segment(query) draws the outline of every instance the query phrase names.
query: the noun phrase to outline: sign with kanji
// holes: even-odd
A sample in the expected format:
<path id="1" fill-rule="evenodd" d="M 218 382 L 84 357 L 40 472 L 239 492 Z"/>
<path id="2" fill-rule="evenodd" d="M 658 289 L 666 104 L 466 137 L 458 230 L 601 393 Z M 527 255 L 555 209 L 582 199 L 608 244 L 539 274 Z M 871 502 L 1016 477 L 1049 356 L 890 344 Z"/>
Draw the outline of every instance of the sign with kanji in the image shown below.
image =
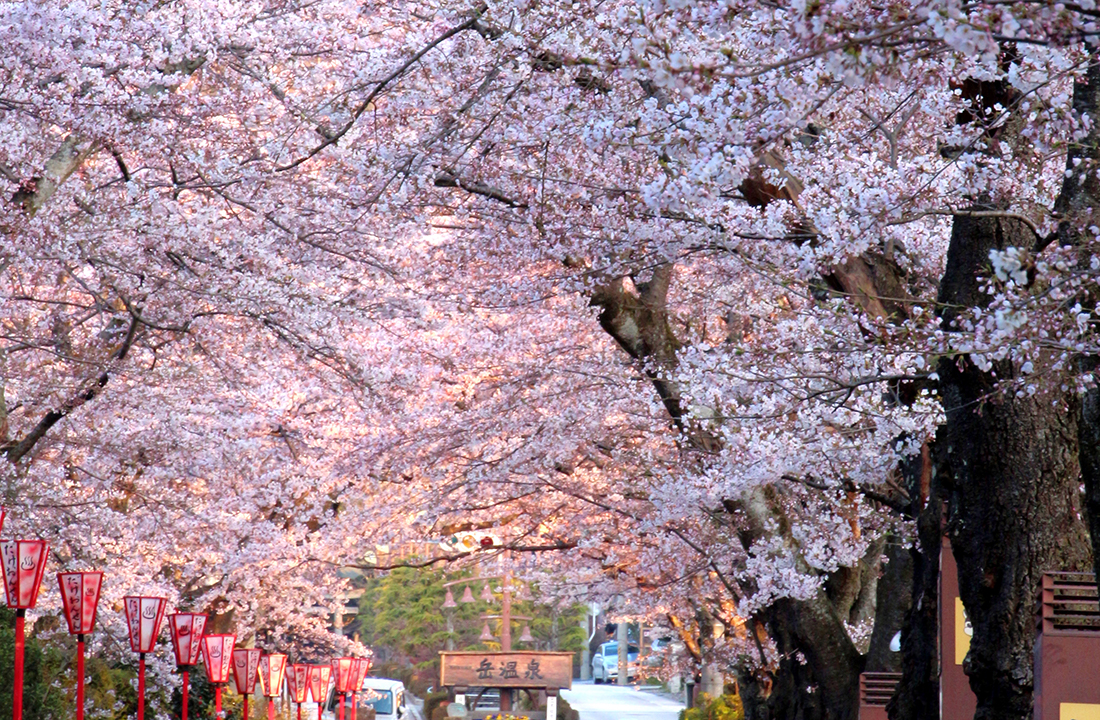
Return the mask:
<path id="1" fill-rule="evenodd" d="M 513 652 L 441 652 L 441 685 L 450 687 L 537 688 L 561 688 L 566 689 L 571 688 L 573 652 L 562 652 L 517 651 Z"/>
<path id="2" fill-rule="evenodd" d="M 48 552 L 48 546 L 45 540 L 2 540 L 0 544 L 0 552 L 8 608 L 30 609 L 35 606 L 41 584 Z"/>
<path id="3" fill-rule="evenodd" d="M 57 574 L 62 598 L 64 615 L 68 625 L 70 634 L 79 635 L 91 633 L 95 623 L 103 572 L 68 572 Z"/>
<path id="4" fill-rule="evenodd" d="M 167 599 L 162 597 L 136 596 L 125 596 L 123 600 L 132 650 L 139 653 L 149 653 L 153 651 L 161 629 Z"/>

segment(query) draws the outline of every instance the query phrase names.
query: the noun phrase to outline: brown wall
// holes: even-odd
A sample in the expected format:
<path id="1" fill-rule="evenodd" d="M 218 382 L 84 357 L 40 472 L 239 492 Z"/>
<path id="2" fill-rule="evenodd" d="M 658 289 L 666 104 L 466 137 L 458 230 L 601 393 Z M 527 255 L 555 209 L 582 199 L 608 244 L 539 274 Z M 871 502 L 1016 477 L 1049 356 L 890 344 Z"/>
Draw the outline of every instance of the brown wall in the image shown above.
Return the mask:
<path id="1" fill-rule="evenodd" d="M 941 557 L 940 592 L 940 647 L 941 669 L 940 687 L 942 720 L 972 720 L 976 710 L 976 698 L 970 687 L 968 678 L 963 671 L 960 653 L 964 655 L 969 643 L 958 617 L 960 606 L 957 567 L 949 542 L 945 537 Z"/>

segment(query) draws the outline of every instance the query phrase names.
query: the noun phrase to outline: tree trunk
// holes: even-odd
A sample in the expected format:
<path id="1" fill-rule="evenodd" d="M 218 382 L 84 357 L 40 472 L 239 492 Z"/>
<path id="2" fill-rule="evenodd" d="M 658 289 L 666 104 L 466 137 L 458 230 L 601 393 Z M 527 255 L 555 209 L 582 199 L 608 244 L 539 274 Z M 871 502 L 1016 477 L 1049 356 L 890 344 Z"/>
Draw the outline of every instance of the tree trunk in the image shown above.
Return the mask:
<path id="1" fill-rule="evenodd" d="M 901 645 L 901 665 L 902 677 L 887 709 L 891 720 L 932 720 L 940 715 L 939 690 L 940 664 L 939 649 L 939 576 L 943 529 L 943 500 L 934 462 L 934 448 L 941 446 L 939 442 L 925 444 L 920 457 L 903 464 L 903 471 L 913 502 L 912 514 L 917 520 L 917 542 L 910 551 L 912 571 L 911 599 L 902 630 Z"/>
<path id="2" fill-rule="evenodd" d="M 949 494 L 948 532 L 959 569 L 960 594 L 975 630 L 965 667 L 978 702 L 976 720 L 1031 718 L 1033 678 L 1032 650 L 1035 636 L 1034 603 L 1043 571 L 1081 569 L 1091 565 L 1090 543 L 1080 513 L 1077 401 L 1072 395 L 1021 397 L 1001 392 L 996 383 L 1010 380 L 1015 372 L 1010 362 L 997 362 L 991 372 L 983 372 L 966 356 L 941 359 L 939 370 L 946 421 L 943 435 L 946 466 L 945 489 Z M 954 223 L 945 274 L 940 287 L 939 301 L 945 308 L 982 306 L 984 299 L 976 278 L 988 264 L 989 249 L 1035 246 L 1035 236 L 1025 224 L 1009 218 L 956 216 Z M 955 318 L 951 310 L 944 313 L 945 330 Z"/>

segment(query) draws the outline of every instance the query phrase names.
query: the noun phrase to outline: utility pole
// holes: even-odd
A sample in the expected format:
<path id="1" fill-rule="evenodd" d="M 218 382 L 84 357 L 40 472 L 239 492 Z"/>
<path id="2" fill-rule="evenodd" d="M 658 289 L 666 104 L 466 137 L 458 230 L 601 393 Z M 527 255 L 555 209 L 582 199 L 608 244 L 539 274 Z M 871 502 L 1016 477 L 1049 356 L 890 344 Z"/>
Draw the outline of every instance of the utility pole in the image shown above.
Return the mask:
<path id="1" fill-rule="evenodd" d="M 628 685 L 628 625 L 624 620 L 620 620 L 616 626 L 616 638 L 618 645 L 618 670 L 617 685 Z"/>

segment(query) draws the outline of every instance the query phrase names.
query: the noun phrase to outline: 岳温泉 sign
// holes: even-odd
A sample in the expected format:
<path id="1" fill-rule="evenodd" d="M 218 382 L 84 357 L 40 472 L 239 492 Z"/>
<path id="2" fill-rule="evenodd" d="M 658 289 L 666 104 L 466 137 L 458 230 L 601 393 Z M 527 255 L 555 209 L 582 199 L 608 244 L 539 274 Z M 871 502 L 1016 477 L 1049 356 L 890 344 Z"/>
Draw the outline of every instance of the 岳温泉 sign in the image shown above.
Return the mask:
<path id="1" fill-rule="evenodd" d="M 571 689 L 573 652 L 539 652 L 535 651 L 493 652 L 464 651 L 460 652 L 442 652 L 440 685 L 450 687 L 547 688 Z"/>

